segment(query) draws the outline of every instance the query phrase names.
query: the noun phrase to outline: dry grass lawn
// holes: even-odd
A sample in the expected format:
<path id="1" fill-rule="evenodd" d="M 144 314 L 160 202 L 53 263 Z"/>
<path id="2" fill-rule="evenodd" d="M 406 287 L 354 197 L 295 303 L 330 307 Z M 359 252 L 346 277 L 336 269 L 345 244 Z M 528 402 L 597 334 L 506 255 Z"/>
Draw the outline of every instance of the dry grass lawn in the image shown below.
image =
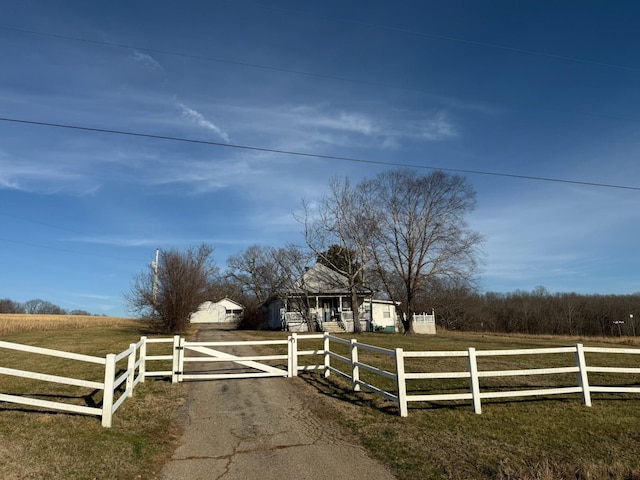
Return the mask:
<path id="1" fill-rule="evenodd" d="M 432 479 L 483 480 L 556 480 L 563 479 L 586 480 L 640 480 L 640 394 L 592 394 L 593 407 L 582 406 L 579 395 L 483 400 L 483 414 L 475 415 L 469 401 L 454 402 L 409 403 L 409 417 L 400 418 L 395 404 L 369 392 L 353 393 L 349 382 L 334 374 L 327 379 L 316 373 L 300 375 L 325 398 L 324 412 L 352 430 L 371 454 L 389 466 L 399 480 Z M 639 344 L 636 339 L 601 339 L 507 336 L 444 332 L 435 337 L 380 334 L 349 335 L 344 337 L 387 348 L 401 347 L 407 350 L 463 350 L 472 346 L 480 350 L 567 346 L 580 342 L 590 346 L 626 346 Z M 540 388 L 576 384 L 575 374 L 531 377 L 506 377 L 481 380 L 481 389 Z M 468 380 L 414 380 L 407 388 L 413 393 L 461 393 L 468 390 Z M 531 368 L 540 367 L 540 359 L 525 356 L 484 358 L 481 370 Z M 457 359 L 412 360 L 411 371 L 457 371 L 465 369 L 464 363 Z M 630 374 L 616 376 L 591 373 L 591 384 L 613 384 L 640 387 L 640 375 Z M 385 356 L 367 353 L 360 348 L 358 360 L 393 371 L 394 367 Z M 568 366 L 573 360 L 569 354 L 545 355 L 544 366 Z M 620 365 L 621 361 L 589 354 L 588 362 L 602 366 Z M 375 379 L 361 370 L 361 378 L 394 392 L 393 385 L 377 375 Z M 624 366 L 640 368 L 640 356 L 626 356 Z M 300 349 L 321 348 L 311 340 L 299 344 Z M 282 338 L 283 333 L 263 332 L 262 337 L 278 336 Z M 346 346 L 340 354 L 348 356 Z"/>
<path id="2" fill-rule="evenodd" d="M 410 403 L 408 418 L 398 417 L 396 405 L 368 392 L 352 393 L 349 383 L 335 374 L 327 379 L 315 372 L 300 375 L 323 400 L 311 406 L 321 418 L 333 418 L 350 429 L 372 454 L 390 467 L 399 480 L 427 479 L 574 480 L 640 480 L 640 394 L 594 394 L 592 408 L 581 406 L 579 395 L 483 401 L 483 415 L 474 414 L 469 402 Z M 83 479 L 154 479 L 179 437 L 177 413 L 184 400 L 185 385 L 173 385 L 165 381 L 149 380 L 115 413 L 113 429 L 103 429 L 97 417 L 67 414 L 0 402 L 0 478 L 9 480 L 50 478 Z M 22 318 L 5 319 L 30 330 L 1 336 L 3 340 L 99 356 L 120 352 L 146 332 L 143 324 L 131 320 L 90 317 L 61 319 L 41 318 L 43 329 L 31 329 L 36 324 Z M 444 332 L 435 337 L 386 334 L 365 334 L 355 337 L 361 342 L 388 348 L 402 347 L 406 350 L 464 350 L 471 345 L 479 350 L 563 346 L 579 342 L 593 346 L 639 346 L 636 339 L 589 339 L 487 335 Z M 0 375 L 0 393 L 26 394 L 51 400 L 100 404 L 100 393 Z M 0 366 L 92 379 L 101 372 L 89 366 L 33 356 L 21 357 L 21 352 L 1 351 Z M 570 374 L 550 376 L 497 378 L 480 381 L 482 389 L 547 387 L 576 381 Z M 536 368 L 534 356 L 484 358 L 480 370 Z M 413 381 L 410 391 L 459 393 L 469 388 L 464 380 Z M 452 371 L 464 369 L 459 359 L 413 359 L 408 368 L 415 371 Z M 589 374 L 591 383 L 640 386 L 640 374 L 619 375 Z M 387 356 L 360 351 L 360 361 L 393 371 Z M 545 359 L 545 367 L 567 365 L 572 355 L 560 354 Z M 605 366 L 621 365 L 621 361 L 591 355 L 587 363 Z M 284 338 L 283 332 L 255 332 L 256 338 Z M 640 355 L 624 359 L 623 366 L 640 367 Z M 309 341 L 301 342 L 300 349 L 321 348 L 321 341 Z M 374 381 L 379 387 L 392 390 L 393 386 L 380 378 Z M 308 357 L 299 363 L 317 363 L 320 359 Z M 367 380 L 369 374 L 361 370 L 361 377 Z"/>
<path id="3" fill-rule="evenodd" d="M 177 422 L 178 410 L 184 402 L 185 385 L 172 385 L 169 381 L 147 379 L 135 389 L 133 397 L 126 400 L 114 415 L 112 429 L 102 428 L 100 417 L 66 413 L 15 404 L 0 403 L 0 476 L 3 480 L 42 479 L 153 479 L 173 449 L 180 434 Z M 2 334 L 2 340 L 100 357 L 110 353 L 119 353 L 148 332 L 144 324 L 132 320 L 97 317 L 76 318 L 72 317 L 23 319 L 15 318 L 1 320 L 4 327 L 22 326 L 20 333 Z M 0 349 L 0 366 L 86 379 L 100 382 L 104 375 L 103 366 L 76 361 Z M 48 400 L 92 406 L 99 406 L 102 400 L 101 392 L 88 389 L 0 375 L 0 392 Z M 153 354 L 170 353 L 157 350 L 157 344 Z"/>

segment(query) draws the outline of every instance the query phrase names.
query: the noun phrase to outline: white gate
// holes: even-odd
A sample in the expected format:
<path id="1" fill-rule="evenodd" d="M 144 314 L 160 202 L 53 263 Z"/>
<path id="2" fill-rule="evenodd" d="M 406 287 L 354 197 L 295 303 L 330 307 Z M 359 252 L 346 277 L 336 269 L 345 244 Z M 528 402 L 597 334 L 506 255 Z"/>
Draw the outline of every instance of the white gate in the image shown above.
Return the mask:
<path id="1" fill-rule="evenodd" d="M 291 354 L 292 344 L 291 339 L 279 340 L 211 342 L 188 342 L 183 337 L 176 348 L 178 355 L 174 355 L 173 381 L 194 380 L 251 378 L 276 377 L 291 377 L 295 375 L 293 358 Z M 288 354 L 274 355 L 240 355 L 219 349 L 226 347 L 250 347 L 259 345 L 287 345 Z M 187 368 L 184 364 L 199 364 L 193 368 Z M 281 368 L 283 359 L 287 365 L 286 369 Z M 268 362 L 279 361 L 279 365 L 272 365 Z"/>

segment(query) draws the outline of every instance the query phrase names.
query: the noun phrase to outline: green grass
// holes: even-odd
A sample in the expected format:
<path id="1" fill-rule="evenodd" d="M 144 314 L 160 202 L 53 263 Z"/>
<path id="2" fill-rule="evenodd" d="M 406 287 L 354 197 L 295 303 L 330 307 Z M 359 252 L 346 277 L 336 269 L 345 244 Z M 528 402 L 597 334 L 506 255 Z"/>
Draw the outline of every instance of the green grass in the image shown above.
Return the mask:
<path id="1" fill-rule="evenodd" d="M 0 403 L 0 478 L 7 480 L 53 478 L 76 479 L 151 479 L 172 451 L 180 434 L 177 421 L 177 412 L 184 399 L 185 385 L 173 385 L 167 381 L 147 379 L 146 383 L 137 385 L 132 398 L 126 400 L 114 415 L 112 429 L 102 428 L 100 417 L 66 413 L 9 403 Z M 146 333 L 144 325 L 134 322 L 121 322 L 116 326 L 104 326 L 46 331 L 35 331 L 1 337 L 6 341 L 102 357 L 108 353 L 120 353 Z M 2 349 L 0 360 L 1 366 L 98 381 L 103 381 L 104 366 Z M 88 389 L 1 375 L 0 380 L 0 392 L 83 405 L 100 406 L 103 394 Z M 117 366 L 126 369 L 126 360 Z"/>
<path id="2" fill-rule="evenodd" d="M 451 402 L 409 403 L 409 417 L 400 418 L 395 404 L 369 392 L 352 393 L 350 383 L 335 374 L 326 379 L 316 372 L 300 376 L 327 398 L 326 408 L 341 423 L 357 434 L 370 453 L 388 465 L 399 479 L 582 479 L 640 479 L 640 394 L 592 394 L 593 408 L 582 406 L 580 394 L 560 396 L 483 400 L 483 414 L 475 415 L 469 401 Z M 504 336 L 444 333 L 434 337 L 373 334 L 343 337 L 387 348 L 401 347 L 405 350 L 463 350 L 471 346 L 481 350 L 569 346 L 579 342 L 589 346 L 617 346 L 604 339 L 584 339 Z M 543 356 L 494 357 L 478 359 L 482 370 L 573 366 L 573 354 L 555 354 Z M 575 374 L 481 379 L 481 390 L 491 390 L 577 385 Z M 467 380 L 423 380 L 409 382 L 410 393 L 425 392 L 461 393 L 469 391 Z M 408 362 L 410 371 L 448 371 L 465 370 L 466 359 L 414 359 Z M 640 375 L 589 374 L 591 384 L 640 386 Z M 587 364 L 605 366 L 621 365 L 639 367 L 640 359 L 587 354 Z M 359 350 L 359 360 L 394 372 L 390 358 Z M 361 378 L 372 380 L 375 385 L 394 391 L 393 382 L 361 372 Z M 300 341 L 299 349 L 319 348 L 321 342 Z M 347 348 L 336 345 L 335 349 L 347 357 Z M 300 362 L 321 362 L 318 357 Z M 263 336 L 283 336 L 266 331 Z M 628 338 L 620 347 L 629 347 Z"/>

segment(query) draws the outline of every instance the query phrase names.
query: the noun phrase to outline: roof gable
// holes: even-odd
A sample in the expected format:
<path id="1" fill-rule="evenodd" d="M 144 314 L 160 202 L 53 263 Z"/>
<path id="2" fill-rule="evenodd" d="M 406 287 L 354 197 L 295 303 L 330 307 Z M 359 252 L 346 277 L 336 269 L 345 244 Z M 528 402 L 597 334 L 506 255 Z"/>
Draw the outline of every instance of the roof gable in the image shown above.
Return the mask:
<path id="1" fill-rule="evenodd" d="M 222 305 L 227 309 L 225 310 L 243 310 L 244 306 L 234 301 L 227 297 L 219 301 L 215 304 Z"/>
<path id="2" fill-rule="evenodd" d="M 295 283 L 295 288 L 315 292 L 322 292 L 348 289 L 349 285 L 347 277 L 317 262 L 305 272 Z"/>
<path id="3" fill-rule="evenodd" d="M 228 311 L 239 310 L 244 310 L 244 306 L 232 300 L 227 297 L 223 299 L 216 302 L 206 301 L 199 305 L 198 310 L 201 311 L 209 310 L 212 311 L 218 308 L 223 308 Z"/>

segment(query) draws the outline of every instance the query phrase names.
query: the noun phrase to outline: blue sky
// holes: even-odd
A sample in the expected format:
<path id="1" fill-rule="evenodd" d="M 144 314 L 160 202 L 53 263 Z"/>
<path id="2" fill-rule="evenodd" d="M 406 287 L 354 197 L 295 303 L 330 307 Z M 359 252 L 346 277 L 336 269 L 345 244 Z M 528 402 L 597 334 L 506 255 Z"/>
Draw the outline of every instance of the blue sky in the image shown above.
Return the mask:
<path id="1" fill-rule="evenodd" d="M 635 187 L 624 189 L 470 173 L 466 176 L 477 192 L 477 208 L 468 221 L 485 239 L 482 290 L 504 292 L 543 286 L 552 292 L 631 293 L 640 291 L 638 240 L 640 236 L 640 31 L 639 2 L 440 1 L 292 1 L 211 0 L 206 2 L 126 1 L 103 2 L 4 0 L 0 6 L 0 118 L 203 140 L 221 145 L 207 145 L 0 121 L 0 297 L 21 301 L 39 297 L 68 309 L 83 309 L 97 314 L 126 315 L 123 293 L 153 258 L 155 249 L 184 248 L 204 242 L 213 245 L 215 262 L 223 269 L 227 258 L 253 244 L 280 246 L 301 242 L 300 226 L 293 217 L 303 198 L 311 202 L 326 193 L 331 176 L 347 176 L 354 182 L 392 167 L 383 165 L 304 157 L 233 148 L 237 145 L 404 164 Z"/>

